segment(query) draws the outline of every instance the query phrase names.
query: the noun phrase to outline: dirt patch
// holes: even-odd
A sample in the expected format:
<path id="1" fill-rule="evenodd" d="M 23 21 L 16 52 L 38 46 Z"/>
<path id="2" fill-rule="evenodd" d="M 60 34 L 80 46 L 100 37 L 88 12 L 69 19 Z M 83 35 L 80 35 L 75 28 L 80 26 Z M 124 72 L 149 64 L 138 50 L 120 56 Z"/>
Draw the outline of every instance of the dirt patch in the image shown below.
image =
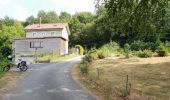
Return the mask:
<path id="1" fill-rule="evenodd" d="M 8 94 L 16 85 L 19 79 L 20 80 L 21 79 L 23 75 L 22 72 L 18 72 L 10 71 L 6 73 L 5 74 L 1 79 L 0 77 L 0 100 L 4 100 L 5 93 L 6 94 Z"/>

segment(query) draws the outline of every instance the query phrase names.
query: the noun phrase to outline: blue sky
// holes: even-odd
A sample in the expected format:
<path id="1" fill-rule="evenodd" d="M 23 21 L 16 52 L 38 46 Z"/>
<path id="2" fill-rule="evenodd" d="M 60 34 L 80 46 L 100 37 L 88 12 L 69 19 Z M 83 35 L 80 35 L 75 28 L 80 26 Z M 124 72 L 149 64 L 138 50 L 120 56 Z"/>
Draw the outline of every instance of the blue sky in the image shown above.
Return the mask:
<path id="1" fill-rule="evenodd" d="M 39 10 L 50 11 L 56 11 L 58 15 L 61 11 L 66 11 L 70 13 L 70 14 L 74 14 L 75 12 L 88 11 L 89 11 L 93 13 L 95 9 L 94 4 L 94 0 L 0 0 L 0 18 L 2 18 L 6 15 L 8 15 L 8 16 L 18 20 L 23 21 L 28 17 L 31 15 L 34 15 L 36 18 L 36 15 Z"/>

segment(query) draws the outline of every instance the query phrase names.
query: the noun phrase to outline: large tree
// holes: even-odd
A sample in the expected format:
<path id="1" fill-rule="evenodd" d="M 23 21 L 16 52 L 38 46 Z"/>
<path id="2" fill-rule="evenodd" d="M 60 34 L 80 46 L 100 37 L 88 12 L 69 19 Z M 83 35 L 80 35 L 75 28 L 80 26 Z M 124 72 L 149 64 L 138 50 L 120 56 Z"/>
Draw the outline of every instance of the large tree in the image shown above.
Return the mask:
<path id="1" fill-rule="evenodd" d="M 60 22 L 68 22 L 66 23 L 70 22 L 71 18 L 71 15 L 69 13 L 65 12 L 61 12 L 59 18 L 60 18 Z"/>
<path id="2" fill-rule="evenodd" d="M 145 41 L 155 41 L 159 40 L 161 31 L 164 27 L 164 19 L 166 12 L 165 8 L 166 9 L 168 5 L 168 0 L 95 0 L 99 2 L 96 4 L 100 4 L 101 1 L 102 3 L 106 9 L 107 13 L 107 16 L 106 16 L 108 23 L 107 24 L 111 29 L 113 35 L 115 39 L 123 44 L 127 42 L 130 42 L 137 39 Z"/>

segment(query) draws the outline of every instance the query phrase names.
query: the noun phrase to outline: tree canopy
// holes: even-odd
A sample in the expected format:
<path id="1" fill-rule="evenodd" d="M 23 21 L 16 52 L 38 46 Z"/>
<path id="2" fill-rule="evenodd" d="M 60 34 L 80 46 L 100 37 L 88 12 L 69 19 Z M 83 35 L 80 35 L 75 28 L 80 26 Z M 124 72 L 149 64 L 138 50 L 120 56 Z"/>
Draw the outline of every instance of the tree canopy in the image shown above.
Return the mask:
<path id="1" fill-rule="evenodd" d="M 107 14 L 106 18 L 108 19 L 110 23 L 108 23 L 110 26 L 114 39 L 118 38 L 121 40 L 126 40 L 122 43 L 130 42 L 138 39 L 144 41 L 151 41 L 155 42 L 155 41 L 159 40 L 162 30 L 164 27 L 165 23 L 164 19 L 167 12 L 166 13 L 166 8 L 168 8 L 168 0 L 106 0 L 102 1 L 103 0 L 97 0 L 97 2 L 98 6 L 101 1 L 106 9 Z M 119 42 L 123 42 L 118 40 L 117 40 Z"/>

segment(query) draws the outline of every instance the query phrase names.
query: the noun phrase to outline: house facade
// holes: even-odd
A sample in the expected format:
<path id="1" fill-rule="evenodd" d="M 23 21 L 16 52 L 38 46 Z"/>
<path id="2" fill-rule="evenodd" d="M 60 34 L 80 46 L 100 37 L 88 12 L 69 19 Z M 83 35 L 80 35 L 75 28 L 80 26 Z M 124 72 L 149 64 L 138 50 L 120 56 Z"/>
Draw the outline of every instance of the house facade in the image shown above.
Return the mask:
<path id="1" fill-rule="evenodd" d="M 68 54 L 68 36 L 70 33 L 69 27 L 67 23 L 54 23 L 50 24 L 37 24 L 27 25 L 29 26 L 25 27 L 26 37 L 22 39 L 15 39 L 13 42 L 13 48 L 15 55 L 25 55 L 34 54 L 35 52 L 44 53 L 52 52 L 56 52 L 60 53 L 60 55 Z"/>

